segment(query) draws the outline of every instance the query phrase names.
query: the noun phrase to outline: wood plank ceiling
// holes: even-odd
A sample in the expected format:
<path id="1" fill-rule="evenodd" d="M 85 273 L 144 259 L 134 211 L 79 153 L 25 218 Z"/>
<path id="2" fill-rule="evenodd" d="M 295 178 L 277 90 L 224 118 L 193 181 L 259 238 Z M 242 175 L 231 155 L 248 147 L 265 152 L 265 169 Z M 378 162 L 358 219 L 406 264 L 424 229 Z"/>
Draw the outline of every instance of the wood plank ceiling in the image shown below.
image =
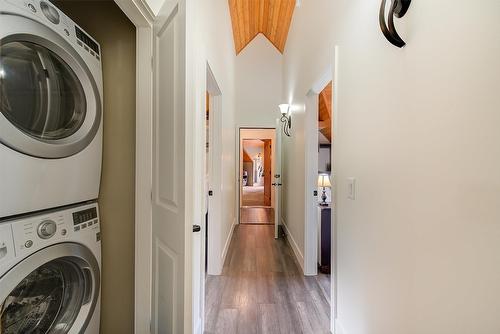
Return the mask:
<path id="1" fill-rule="evenodd" d="M 284 51 L 290 25 L 295 7 L 296 0 L 228 0 L 231 16 L 236 53 L 238 54 L 261 32 L 282 54 Z"/>
<path id="2" fill-rule="evenodd" d="M 319 117 L 318 122 L 319 120 L 319 130 L 328 140 L 331 144 L 333 135 L 332 132 L 332 92 L 333 84 L 331 81 L 323 90 L 319 95 L 319 103 L 318 107 L 319 111 L 318 115 Z"/>

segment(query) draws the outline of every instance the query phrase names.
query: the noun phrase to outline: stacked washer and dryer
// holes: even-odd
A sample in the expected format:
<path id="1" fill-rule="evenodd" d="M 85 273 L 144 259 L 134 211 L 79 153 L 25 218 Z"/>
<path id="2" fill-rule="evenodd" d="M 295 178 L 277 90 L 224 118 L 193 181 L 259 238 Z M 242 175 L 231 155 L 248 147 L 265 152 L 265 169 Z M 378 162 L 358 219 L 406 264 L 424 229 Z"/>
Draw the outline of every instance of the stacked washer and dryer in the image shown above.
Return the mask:
<path id="1" fill-rule="evenodd" d="M 82 333 L 95 334 L 99 333 L 101 257 L 99 212 L 96 200 L 99 192 L 102 148 L 102 78 L 100 45 L 82 29 L 48 1 L 32 0 L 0 0 L 0 333 Z"/>

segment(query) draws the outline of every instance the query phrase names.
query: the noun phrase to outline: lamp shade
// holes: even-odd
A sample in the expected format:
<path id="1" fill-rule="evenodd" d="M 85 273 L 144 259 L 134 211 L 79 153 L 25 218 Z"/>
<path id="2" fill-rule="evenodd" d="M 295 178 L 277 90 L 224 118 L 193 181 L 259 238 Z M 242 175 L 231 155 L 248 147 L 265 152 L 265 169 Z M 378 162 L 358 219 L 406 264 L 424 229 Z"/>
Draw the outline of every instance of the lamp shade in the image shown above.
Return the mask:
<path id="1" fill-rule="evenodd" d="M 331 187 L 331 183 L 330 180 L 329 175 L 325 174 L 320 174 L 318 177 L 318 187 Z"/>
<path id="2" fill-rule="evenodd" d="M 280 104 L 279 107 L 281 114 L 287 114 L 289 110 L 289 105 L 287 104 Z"/>

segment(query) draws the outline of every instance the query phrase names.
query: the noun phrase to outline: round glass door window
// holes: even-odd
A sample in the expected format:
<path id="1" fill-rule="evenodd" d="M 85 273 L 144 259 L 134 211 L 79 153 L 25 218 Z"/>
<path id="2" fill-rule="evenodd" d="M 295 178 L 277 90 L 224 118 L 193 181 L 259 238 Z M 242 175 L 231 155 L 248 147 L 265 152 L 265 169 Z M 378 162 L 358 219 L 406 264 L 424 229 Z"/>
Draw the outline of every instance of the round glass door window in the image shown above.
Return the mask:
<path id="1" fill-rule="evenodd" d="M 20 333 L 31 334 L 60 333 L 67 333 L 77 318 L 85 298 L 85 291 L 89 291 L 89 287 L 92 283 L 87 278 L 79 265 L 69 259 L 61 258 L 47 263 L 38 268 L 21 281 L 3 302 L 0 308 L 0 334 L 16 334 Z"/>
<path id="2" fill-rule="evenodd" d="M 14 41 L 0 45 L 0 110 L 7 120 L 17 127 L 22 132 L 34 138 L 46 141 L 62 139 L 68 137 L 77 132 L 85 120 L 87 106 L 84 90 L 77 76 L 71 68 L 64 60 L 55 53 L 44 47 L 30 42 Z"/>

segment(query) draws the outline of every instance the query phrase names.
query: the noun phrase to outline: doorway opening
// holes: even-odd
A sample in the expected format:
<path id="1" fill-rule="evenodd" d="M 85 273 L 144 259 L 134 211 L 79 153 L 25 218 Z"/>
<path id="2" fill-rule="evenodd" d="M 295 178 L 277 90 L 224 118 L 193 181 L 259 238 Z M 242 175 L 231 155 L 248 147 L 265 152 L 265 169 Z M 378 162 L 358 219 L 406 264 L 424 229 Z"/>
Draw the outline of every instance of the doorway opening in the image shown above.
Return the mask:
<path id="1" fill-rule="evenodd" d="M 204 149 L 205 162 L 204 169 L 204 182 L 205 222 L 203 232 L 203 273 L 210 275 L 218 275 L 222 269 L 222 266 L 220 254 L 222 253 L 221 244 L 222 244 L 221 235 L 222 189 L 220 185 L 222 182 L 222 129 L 222 92 L 212 71 L 209 64 L 207 62 L 206 73 L 206 85 L 205 100 L 206 104 L 204 116 L 205 120 L 204 127 L 205 134 Z"/>
<path id="2" fill-rule="evenodd" d="M 331 71 L 326 74 L 307 95 L 306 131 L 308 134 L 306 140 L 306 167 L 305 174 L 306 188 L 311 191 L 311 196 L 306 196 L 306 223 L 305 240 L 304 271 L 307 276 L 315 276 L 322 293 L 329 304 L 333 306 L 333 275 L 335 271 L 335 267 L 333 259 L 334 235 L 335 226 L 334 221 L 334 203 L 332 196 L 333 176 L 332 172 L 334 129 L 333 91 L 334 87 Z"/>
<path id="3" fill-rule="evenodd" d="M 317 216 L 318 235 L 317 239 L 318 249 L 317 263 L 318 267 L 318 281 L 328 301 L 330 301 L 331 291 L 331 248 L 332 244 L 331 233 L 332 219 L 331 221 L 332 210 L 331 181 L 332 177 L 331 169 L 333 132 L 332 127 L 333 123 L 332 108 L 332 96 L 333 84 L 331 80 L 319 94 L 318 103 L 318 166 L 317 170 L 318 176 L 318 218 Z"/>
<path id="4" fill-rule="evenodd" d="M 255 129 L 241 128 L 239 137 L 240 139 L 239 150 L 240 162 L 239 167 L 240 181 L 239 185 L 240 191 L 239 215 L 241 224 L 260 224 L 271 225 L 275 224 L 275 199 L 273 179 L 275 167 L 275 140 L 276 134 L 274 128 L 268 129 Z"/>

